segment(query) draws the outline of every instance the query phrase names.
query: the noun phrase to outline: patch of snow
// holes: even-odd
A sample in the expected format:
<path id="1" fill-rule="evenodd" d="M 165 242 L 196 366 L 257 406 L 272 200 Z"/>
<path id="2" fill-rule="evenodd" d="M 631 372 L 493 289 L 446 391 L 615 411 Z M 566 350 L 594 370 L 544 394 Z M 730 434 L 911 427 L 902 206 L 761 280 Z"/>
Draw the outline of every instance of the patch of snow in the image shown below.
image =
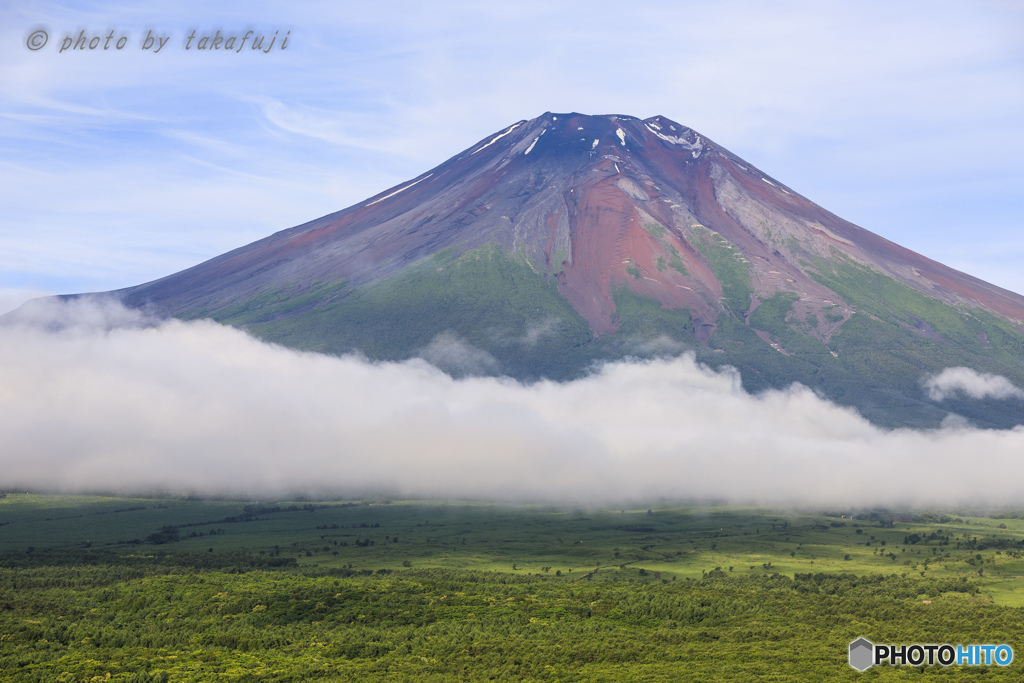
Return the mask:
<path id="1" fill-rule="evenodd" d="M 553 117 L 553 121 L 557 121 L 557 117 L 555 117 L 557 116 Z"/>
<path id="2" fill-rule="evenodd" d="M 648 126 L 658 130 L 661 130 L 661 128 L 658 124 L 654 123 L 649 123 L 651 124 L 647 124 Z"/>
<path id="3" fill-rule="evenodd" d="M 585 129 L 581 126 L 576 129 L 578 130 L 583 130 Z"/>
<path id="4" fill-rule="evenodd" d="M 592 150 L 597 148 L 595 147 L 597 147 L 599 143 L 599 139 L 595 139 L 593 142 L 592 146 Z"/>
<path id="5" fill-rule="evenodd" d="M 676 130 L 675 126 L 674 125 L 670 125 L 670 129 L 674 131 Z"/>
<path id="6" fill-rule="evenodd" d="M 536 144 L 540 137 L 540 136 L 536 137 L 524 153 L 524 155 L 528 155 L 532 150 Z"/>
<path id="7" fill-rule="evenodd" d="M 691 151 L 694 158 L 699 157 L 703 147 L 702 143 L 699 136 L 695 142 L 691 143 L 683 137 L 668 135 L 661 133 L 649 124 L 645 124 L 656 136 L 663 140 L 672 144 L 683 146 Z"/>
<path id="8" fill-rule="evenodd" d="M 512 125 L 509 129 L 504 132 L 499 134 L 486 144 L 470 154 L 473 155 L 498 141 L 499 139 L 512 132 L 516 128 L 526 122 L 520 122 Z"/>
<path id="9" fill-rule="evenodd" d="M 621 172 L 617 164 L 618 163 L 615 163 L 616 173 Z"/>
<path id="10" fill-rule="evenodd" d="M 621 128 L 617 128 L 616 130 L 616 134 L 619 138 L 621 142 L 622 145 L 625 146 L 625 135 Z"/>
<path id="11" fill-rule="evenodd" d="M 765 178 L 762 177 L 761 179 L 768 184 L 774 187 L 775 187 L 775 184 Z"/>
<path id="12" fill-rule="evenodd" d="M 430 174 L 403 187 L 397 190 L 366 205 L 369 206 L 375 204 L 393 196 L 425 180 L 433 175 L 431 172 Z"/>

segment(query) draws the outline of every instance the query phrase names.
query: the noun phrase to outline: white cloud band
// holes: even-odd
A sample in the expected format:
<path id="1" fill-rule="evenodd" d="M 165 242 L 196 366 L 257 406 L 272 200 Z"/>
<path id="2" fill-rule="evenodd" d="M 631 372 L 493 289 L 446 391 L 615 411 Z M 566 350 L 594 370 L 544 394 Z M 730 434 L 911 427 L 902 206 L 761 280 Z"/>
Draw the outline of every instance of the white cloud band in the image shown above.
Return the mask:
<path id="1" fill-rule="evenodd" d="M 358 492 L 370 489 L 408 495 L 603 503 L 657 496 L 789 504 L 952 503 L 960 501 L 1017 502 L 1024 500 L 1024 428 L 993 432 L 956 425 L 935 431 L 881 431 L 850 410 L 832 405 L 801 386 L 754 396 L 744 392 L 735 371 L 712 371 L 690 357 L 608 365 L 594 375 L 568 383 L 541 382 L 527 386 L 510 380 L 479 377 L 455 380 L 422 361 L 374 364 L 352 357 L 340 358 L 290 351 L 213 323 L 171 321 L 158 326 L 115 329 L 79 324 L 55 333 L 32 327 L 0 327 L 0 487 L 29 486 L 68 490 L 159 490 L 275 496 L 296 492 Z M 110 312 L 79 311 L 76 319 L 110 321 Z"/>

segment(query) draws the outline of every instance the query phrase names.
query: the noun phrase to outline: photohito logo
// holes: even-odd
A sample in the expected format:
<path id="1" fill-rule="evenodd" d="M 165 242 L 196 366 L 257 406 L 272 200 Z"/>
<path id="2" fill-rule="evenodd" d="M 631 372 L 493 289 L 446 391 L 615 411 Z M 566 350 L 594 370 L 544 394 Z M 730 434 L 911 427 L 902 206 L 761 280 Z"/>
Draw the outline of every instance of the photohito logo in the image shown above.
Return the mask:
<path id="1" fill-rule="evenodd" d="M 938 645 L 931 644 L 887 645 L 876 645 L 862 637 L 849 643 L 849 665 L 859 671 L 864 671 L 872 666 L 887 663 L 891 665 L 908 665 L 913 666 L 938 664 L 942 666 L 975 666 L 990 665 L 1009 666 L 1013 660 L 1013 649 L 1006 644 Z"/>

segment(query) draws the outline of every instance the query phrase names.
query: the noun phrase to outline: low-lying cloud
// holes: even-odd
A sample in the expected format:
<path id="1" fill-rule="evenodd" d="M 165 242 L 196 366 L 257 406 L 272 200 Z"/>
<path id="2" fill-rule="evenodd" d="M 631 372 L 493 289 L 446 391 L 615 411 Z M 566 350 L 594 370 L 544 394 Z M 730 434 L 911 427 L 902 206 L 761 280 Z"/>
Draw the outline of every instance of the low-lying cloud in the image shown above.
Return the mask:
<path id="1" fill-rule="evenodd" d="M 13 288 L 0 288 L 0 316 L 16 309 L 28 300 L 49 295 L 51 292 Z"/>
<path id="2" fill-rule="evenodd" d="M 452 332 L 444 332 L 435 336 L 430 343 L 419 351 L 419 356 L 441 370 L 458 377 L 494 374 L 498 373 L 500 369 L 500 363 L 488 352 L 462 340 Z"/>
<path id="3" fill-rule="evenodd" d="M 1008 399 L 1013 398 L 1024 399 L 1024 392 L 1005 377 L 988 373 L 980 373 L 967 367 L 955 367 L 946 369 L 937 375 L 927 378 L 923 383 L 927 394 L 932 400 L 940 401 L 961 395 L 974 399 Z"/>
<path id="4" fill-rule="evenodd" d="M 128 313 L 83 302 L 62 305 L 60 314 L 78 325 L 0 325 L 0 487 L 20 486 L 71 491 L 105 490 L 191 492 L 269 497 L 297 493 L 351 493 L 374 491 L 400 495 L 599 504 L 658 497 L 801 504 L 1024 502 L 1024 428 L 987 432 L 952 419 L 942 430 L 879 430 L 850 409 L 836 407 L 800 385 L 753 396 L 744 391 L 735 370 L 713 371 L 689 357 L 608 364 L 588 377 L 567 383 L 541 382 L 530 385 L 489 377 L 452 378 L 422 360 L 387 364 L 298 352 L 261 342 L 242 332 L 207 321 L 111 328 L 110 320 L 131 320 Z"/>

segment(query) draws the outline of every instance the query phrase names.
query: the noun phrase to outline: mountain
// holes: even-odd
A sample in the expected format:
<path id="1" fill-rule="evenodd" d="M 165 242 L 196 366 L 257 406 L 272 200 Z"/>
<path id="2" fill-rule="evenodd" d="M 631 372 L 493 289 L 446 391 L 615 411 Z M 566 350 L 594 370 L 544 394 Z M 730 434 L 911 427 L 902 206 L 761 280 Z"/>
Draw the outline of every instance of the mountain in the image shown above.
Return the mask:
<path id="1" fill-rule="evenodd" d="M 507 374 L 523 380 L 579 377 L 594 361 L 693 350 L 703 363 L 738 367 L 746 388 L 753 391 L 800 382 L 886 426 L 935 426 L 952 411 L 989 428 L 1024 423 L 1020 401 L 930 400 L 922 389 L 921 379 L 950 366 L 967 366 L 1024 384 L 1024 298 L 926 258 L 837 217 L 695 131 L 665 118 L 547 113 L 533 120 L 516 122 L 425 173 L 344 210 L 270 236 L 163 279 L 114 292 L 126 305 L 184 319 L 211 318 L 291 347 L 336 354 L 358 350 L 374 360 L 423 356 L 454 373 Z"/>

